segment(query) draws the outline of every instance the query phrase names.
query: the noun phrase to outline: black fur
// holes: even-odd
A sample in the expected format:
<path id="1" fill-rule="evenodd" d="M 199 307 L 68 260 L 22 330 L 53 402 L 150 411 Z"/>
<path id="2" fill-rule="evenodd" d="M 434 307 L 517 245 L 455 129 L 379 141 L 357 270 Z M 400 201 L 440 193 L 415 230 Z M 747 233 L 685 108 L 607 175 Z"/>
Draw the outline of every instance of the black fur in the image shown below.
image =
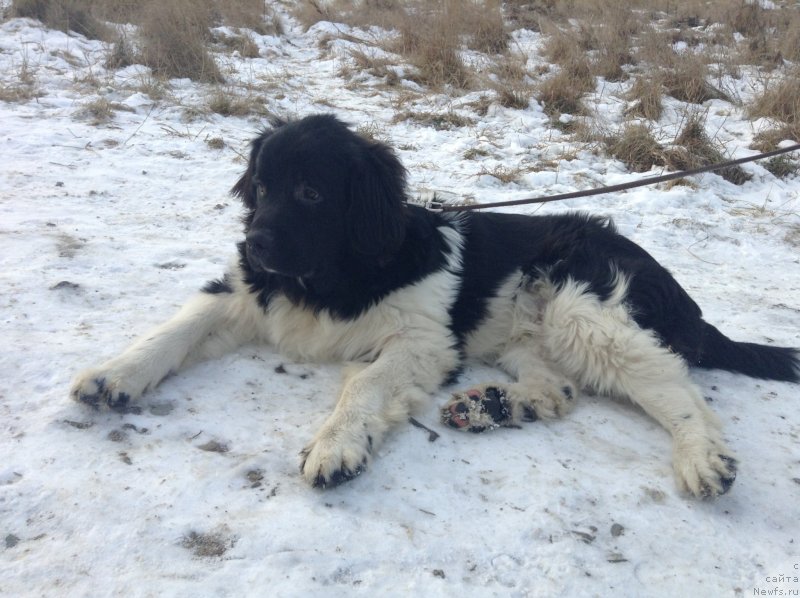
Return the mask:
<path id="1" fill-rule="evenodd" d="M 225 275 L 220 279 L 209 281 L 202 289 L 203 292 L 211 294 L 228 293 L 233 293 L 233 288 L 231 284 L 229 275 Z"/>
<path id="2" fill-rule="evenodd" d="M 628 304 L 639 327 L 653 330 L 661 341 L 693 366 L 726 369 L 756 377 L 799 382 L 800 366 L 797 350 L 732 341 L 702 319 L 701 310 L 669 273 L 638 245 L 618 234 L 609 220 L 578 213 L 541 217 L 473 212 L 456 216 L 434 213 L 405 203 L 405 170 L 389 147 L 361 137 L 332 116 L 319 115 L 288 123 L 276 122 L 253 142 L 249 167 L 232 190 L 245 204 L 246 241 L 238 246 L 246 282 L 265 307 L 274 293 L 283 293 L 296 303 L 352 320 L 394 290 L 412 284 L 446 266 L 449 248 L 438 228 L 457 228 L 464 241 L 460 286 L 450 312 L 450 327 L 458 345 L 486 318 L 487 304 L 510 273 L 520 269 L 532 279 L 546 275 L 556 285 L 570 279 L 584 282 L 601 298 L 607 298 L 619 273 L 629 279 Z M 210 285 L 208 292 L 226 292 L 226 285 Z"/>
<path id="3" fill-rule="evenodd" d="M 247 241 L 239 245 L 240 261 L 248 283 L 265 306 L 274 292 L 283 292 L 292 300 L 317 310 L 326 309 L 339 318 L 354 318 L 395 289 L 415 282 L 444 266 L 448 249 L 435 227 L 438 222 L 423 211 L 405 207 L 405 170 L 388 146 L 360 138 L 333 117 L 324 115 L 309 117 L 265 132 L 253 143 L 250 166 L 232 190 L 241 197 L 247 209 L 245 220 Z M 320 194 L 313 203 L 301 194 L 309 188 Z M 263 184 L 267 193 L 259 200 L 256 188 Z M 260 245 L 251 243 L 260 236 Z"/>

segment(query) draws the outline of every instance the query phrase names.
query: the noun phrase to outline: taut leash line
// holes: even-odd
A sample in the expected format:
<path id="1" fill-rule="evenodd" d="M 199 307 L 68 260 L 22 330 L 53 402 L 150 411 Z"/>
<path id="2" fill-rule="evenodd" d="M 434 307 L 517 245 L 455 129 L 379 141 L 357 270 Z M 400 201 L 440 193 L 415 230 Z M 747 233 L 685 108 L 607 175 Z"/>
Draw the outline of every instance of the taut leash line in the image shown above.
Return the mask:
<path id="1" fill-rule="evenodd" d="M 626 183 L 586 190 L 571 192 L 548 196 L 544 196 L 480 204 L 459 205 L 447 204 L 437 200 L 435 194 L 432 200 L 426 202 L 425 207 L 431 210 L 445 212 L 466 211 L 531 204 L 539 204 L 575 198 L 605 194 L 659 183 L 717 170 L 746 163 L 776 156 L 794 151 L 800 150 L 800 143 L 767 152 L 725 162 L 643 179 Z"/>

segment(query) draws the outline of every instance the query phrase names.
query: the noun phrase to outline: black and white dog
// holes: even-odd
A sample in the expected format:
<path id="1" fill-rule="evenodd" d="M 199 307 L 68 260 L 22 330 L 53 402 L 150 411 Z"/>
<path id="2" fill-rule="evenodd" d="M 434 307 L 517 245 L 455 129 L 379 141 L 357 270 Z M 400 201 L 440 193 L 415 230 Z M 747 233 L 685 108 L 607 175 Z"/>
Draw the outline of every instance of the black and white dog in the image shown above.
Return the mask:
<path id="1" fill-rule="evenodd" d="M 302 453 L 302 474 L 312 486 L 330 487 L 361 474 L 389 428 L 408 419 L 410 412 L 455 375 L 465 357 L 495 364 L 514 378 L 514 383 L 490 383 L 455 394 L 442 411 L 442 420 L 454 428 L 476 432 L 566 414 L 582 389 L 631 399 L 672 434 L 674 468 L 680 487 L 704 499 L 727 492 L 736 476 L 736 462 L 721 438 L 720 426 L 688 374 L 687 366 L 725 369 L 756 377 L 790 381 L 800 380 L 800 355 L 793 349 L 734 342 L 702 319 L 700 309 L 668 272 L 640 247 L 618 234 L 608 220 L 577 214 L 537 217 L 495 213 L 443 214 L 406 204 L 405 170 L 388 146 L 358 136 L 331 115 L 316 115 L 292 122 L 278 122 L 253 141 L 247 170 L 232 190 L 246 205 L 245 241 L 239 244 L 238 257 L 223 278 L 212 282 L 169 321 L 135 341 L 123 354 L 77 376 L 71 397 L 93 406 L 122 407 L 188 364 L 222 355 L 247 342 L 267 342 L 294 359 L 349 361 L 336 407 Z"/>

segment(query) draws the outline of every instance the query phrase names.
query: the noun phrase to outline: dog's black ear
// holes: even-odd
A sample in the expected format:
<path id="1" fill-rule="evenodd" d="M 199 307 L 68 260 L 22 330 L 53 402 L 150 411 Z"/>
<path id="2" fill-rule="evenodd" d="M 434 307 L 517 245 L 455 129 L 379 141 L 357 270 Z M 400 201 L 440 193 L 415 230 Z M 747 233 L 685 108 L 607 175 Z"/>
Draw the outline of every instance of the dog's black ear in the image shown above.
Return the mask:
<path id="1" fill-rule="evenodd" d="M 381 262 L 386 261 L 398 250 L 405 237 L 406 228 L 405 207 L 406 171 L 393 151 L 387 146 L 379 142 L 365 141 L 365 147 L 358 165 L 352 174 L 351 187 L 351 197 L 348 218 L 352 246 L 358 255 Z"/>
<path id="2" fill-rule="evenodd" d="M 276 129 L 284 125 L 285 121 L 273 117 L 270 121 L 271 127 L 263 130 L 256 138 L 252 140 L 250 154 L 248 164 L 245 171 L 230 191 L 231 194 L 241 199 L 246 207 L 250 210 L 255 210 L 256 206 L 256 195 L 253 183 L 253 179 L 257 166 L 257 158 L 262 145 L 266 139 L 270 137 Z"/>
<path id="3" fill-rule="evenodd" d="M 248 210 L 255 210 L 256 206 L 256 195 L 253 183 L 253 178 L 255 173 L 257 157 L 264 139 L 271 133 L 265 131 L 251 142 L 250 156 L 246 170 L 232 188 L 230 192 L 233 195 L 241 199 Z"/>

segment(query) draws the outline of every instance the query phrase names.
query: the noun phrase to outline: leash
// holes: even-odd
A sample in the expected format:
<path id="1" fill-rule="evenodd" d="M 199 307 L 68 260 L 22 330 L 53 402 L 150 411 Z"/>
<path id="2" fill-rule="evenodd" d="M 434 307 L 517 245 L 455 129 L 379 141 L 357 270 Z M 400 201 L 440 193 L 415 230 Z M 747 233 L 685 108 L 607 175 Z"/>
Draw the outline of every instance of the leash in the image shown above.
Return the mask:
<path id="1" fill-rule="evenodd" d="M 631 189 L 686 177 L 776 156 L 794 151 L 800 150 L 800 143 L 798 143 L 771 151 L 721 163 L 709 165 L 659 176 L 645 178 L 635 181 L 609 186 L 548 196 L 540 196 L 521 199 L 479 204 L 449 204 L 437 199 L 435 192 L 432 198 L 424 203 L 425 207 L 432 211 L 443 212 L 466 211 L 531 204 L 540 204 L 563 200 L 604 194 Z"/>

